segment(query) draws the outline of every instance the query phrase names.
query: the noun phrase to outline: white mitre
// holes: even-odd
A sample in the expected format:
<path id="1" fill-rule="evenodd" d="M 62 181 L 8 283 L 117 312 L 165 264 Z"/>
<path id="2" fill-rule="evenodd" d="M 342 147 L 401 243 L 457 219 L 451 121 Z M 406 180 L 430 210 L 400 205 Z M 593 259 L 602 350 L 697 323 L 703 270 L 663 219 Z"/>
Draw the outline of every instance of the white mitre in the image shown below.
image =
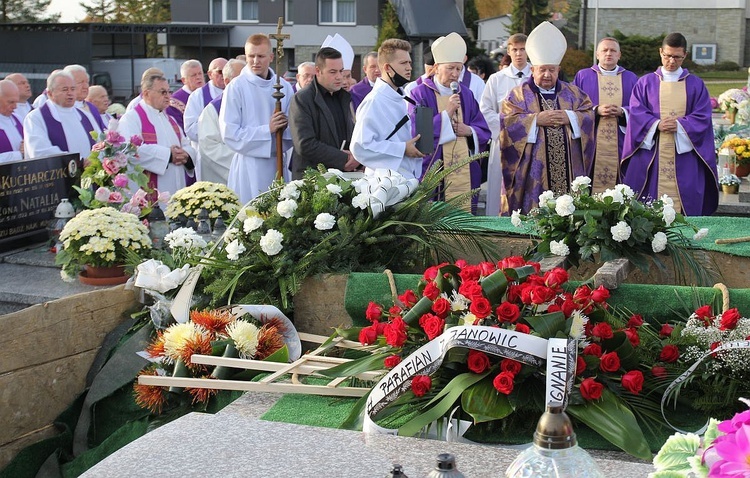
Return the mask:
<path id="1" fill-rule="evenodd" d="M 354 60 L 354 53 L 352 48 L 348 41 L 339 34 L 337 33 L 332 37 L 328 35 L 321 46 L 321 48 L 326 47 L 334 48 L 341 53 L 344 66 L 344 70 L 351 70 Z"/>
<path id="2" fill-rule="evenodd" d="M 562 32 L 549 22 L 545 21 L 536 27 L 528 36 L 525 46 L 526 52 L 531 64 L 540 66 L 543 65 L 560 65 L 567 48 L 567 42 Z"/>
<path id="3" fill-rule="evenodd" d="M 457 32 L 453 32 L 448 35 L 440 37 L 433 42 L 431 46 L 431 50 L 435 63 L 455 63 L 453 62 L 463 63 L 466 55 L 467 46 L 464 40 Z"/>

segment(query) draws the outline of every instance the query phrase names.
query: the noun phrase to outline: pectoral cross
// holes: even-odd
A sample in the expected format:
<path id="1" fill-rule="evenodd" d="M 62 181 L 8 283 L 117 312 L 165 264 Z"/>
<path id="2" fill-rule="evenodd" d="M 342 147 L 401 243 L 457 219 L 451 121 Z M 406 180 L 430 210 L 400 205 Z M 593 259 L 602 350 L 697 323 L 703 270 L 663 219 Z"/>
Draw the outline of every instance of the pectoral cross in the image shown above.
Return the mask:
<path id="1" fill-rule="evenodd" d="M 276 101 L 275 112 L 282 112 L 281 99 L 285 96 L 281 91 L 283 88 L 280 81 L 280 59 L 284 56 L 283 47 L 283 40 L 290 38 L 290 34 L 282 34 L 283 17 L 278 17 L 277 32 L 268 35 L 270 39 L 276 40 L 276 83 L 273 87 L 276 91 L 271 95 Z M 283 142 L 282 140 L 283 130 L 280 129 L 276 131 L 276 148 L 277 170 L 276 180 L 283 180 Z"/>

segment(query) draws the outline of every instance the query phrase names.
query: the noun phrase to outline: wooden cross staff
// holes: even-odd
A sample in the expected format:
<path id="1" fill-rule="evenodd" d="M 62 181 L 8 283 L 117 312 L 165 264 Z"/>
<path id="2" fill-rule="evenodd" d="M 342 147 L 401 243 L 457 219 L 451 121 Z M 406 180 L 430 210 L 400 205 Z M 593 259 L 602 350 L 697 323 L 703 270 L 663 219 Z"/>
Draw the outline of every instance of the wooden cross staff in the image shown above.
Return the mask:
<path id="1" fill-rule="evenodd" d="M 276 40 L 276 84 L 272 87 L 276 90 L 271 96 L 276 99 L 275 112 L 282 112 L 281 99 L 285 96 L 281 91 L 283 88 L 280 79 L 280 61 L 284 54 L 283 49 L 283 40 L 290 38 L 290 34 L 282 34 L 283 17 L 278 17 L 277 32 L 268 35 L 270 39 Z M 282 140 L 283 134 L 283 129 L 276 130 L 276 153 L 277 171 L 276 180 L 283 180 L 283 144 Z"/>

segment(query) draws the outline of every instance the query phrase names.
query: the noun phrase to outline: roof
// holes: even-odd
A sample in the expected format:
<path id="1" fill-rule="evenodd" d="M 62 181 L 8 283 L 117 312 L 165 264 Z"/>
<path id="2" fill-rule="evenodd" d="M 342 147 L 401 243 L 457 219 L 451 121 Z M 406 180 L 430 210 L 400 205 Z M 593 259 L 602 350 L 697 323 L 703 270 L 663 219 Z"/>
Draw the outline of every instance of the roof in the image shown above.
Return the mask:
<path id="1" fill-rule="evenodd" d="M 455 32 L 465 37 L 468 33 L 462 17 L 454 0 L 391 0 L 406 35 L 411 39 L 432 39 Z"/>

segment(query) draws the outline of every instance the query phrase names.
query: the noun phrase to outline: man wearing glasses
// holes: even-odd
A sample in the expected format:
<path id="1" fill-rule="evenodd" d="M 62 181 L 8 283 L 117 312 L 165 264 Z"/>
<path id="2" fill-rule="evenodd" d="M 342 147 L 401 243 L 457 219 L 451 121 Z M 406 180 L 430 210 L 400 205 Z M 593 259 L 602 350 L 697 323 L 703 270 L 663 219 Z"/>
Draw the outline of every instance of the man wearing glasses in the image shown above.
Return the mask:
<path id="1" fill-rule="evenodd" d="M 158 74 L 145 77 L 141 82 L 142 99 L 133 109 L 125 113 L 119 123 L 118 131 L 127 139 L 137 134 L 143 138 L 143 143 L 138 149 L 138 162 L 150 175 L 149 186 L 162 192 L 172 193 L 195 182 L 193 159 L 196 153 L 176 121 L 165 112 L 170 103 L 170 91 L 167 79 Z"/>
<path id="2" fill-rule="evenodd" d="M 717 168 L 713 137 L 710 97 L 702 80 L 681 67 L 686 56 L 687 44 L 685 37 L 679 33 L 671 33 L 665 37 L 660 50 L 662 66 L 652 74 L 648 74 L 639 79 L 634 88 L 630 102 L 630 117 L 627 126 L 621 169 L 624 183 L 629 185 L 643 199 L 657 199 L 665 194 L 674 200 L 674 209 L 687 215 L 711 215 L 718 206 Z"/>

